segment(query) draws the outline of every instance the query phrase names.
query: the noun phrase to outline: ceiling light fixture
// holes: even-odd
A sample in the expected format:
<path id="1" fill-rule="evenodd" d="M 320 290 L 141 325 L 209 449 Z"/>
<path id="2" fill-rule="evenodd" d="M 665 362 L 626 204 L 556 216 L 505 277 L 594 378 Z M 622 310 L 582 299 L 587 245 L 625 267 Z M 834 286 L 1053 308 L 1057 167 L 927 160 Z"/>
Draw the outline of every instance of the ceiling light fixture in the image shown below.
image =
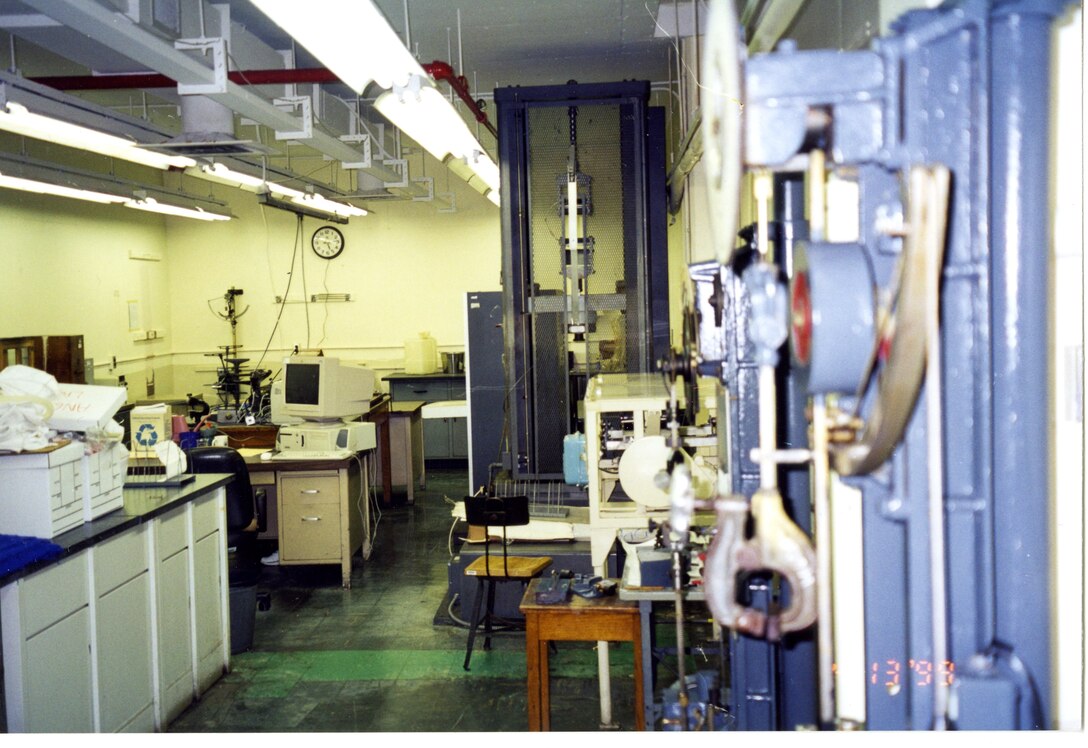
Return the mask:
<path id="1" fill-rule="evenodd" d="M 307 193 L 300 196 L 290 198 L 290 202 L 310 209 L 329 213 L 346 218 L 366 216 L 368 212 L 364 209 L 330 200 L 315 193 Z M 275 188 L 271 192 L 276 193 Z"/>
<path id="2" fill-rule="evenodd" d="M 151 197 L 143 197 L 124 201 L 124 206 L 129 208 L 172 216 L 189 218 L 206 221 L 230 221 L 232 216 L 206 211 L 199 207 L 188 208 L 167 203 L 162 203 Z"/>
<path id="3" fill-rule="evenodd" d="M 195 165 L 195 161 L 187 157 L 171 156 L 141 148 L 138 143 L 100 131 L 30 112 L 24 105 L 10 101 L 0 108 L 0 129 L 16 134 L 131 162 L 163 170 L 173 167 L 183 168 Z"/>
<path id="4" fill-rule="evenodd" d="M 430 82 L 414 76 L 407 87 L 397 87 L 378 96 L 375 105 L 379 112 L 441 162 L 450 154 L 459 158 L 480 147 L 469 131 L 464 121 L 448 101 Z"/>
<path id="5" fill-rule="evenodd" d="M 318 194 L 304 192 L 266 181 L 259 177 L 230 169 L 221 163 L 207 164 L 187 170 L 189 174 L 215 182 L 232 186 L 255 193 L 271 193 L 277 200 L 264 203 L 275 207 L 285 207 L 279 203 L 286 201 L 313 211 L 306 214 L 319 218 L 331 215 L 345 218 L 365 216 L 369 214 L 365 209 L 335 201 Z"/>
<path id="6" fill-rule="evenodd" d="M 334 223 L 347 224 L 349 218 L 342 216 L 312 209 L 301 200 L 284 200 L 270 192 L 257 193 L 257 199 L 260 204 L 286 211 L 298 215 L 307 216 Z"/>
<path id="7" fill-rule="evenodd" d="M 313 54 L 344 83 L 360 95 L 371 81 L 385 89 L 406 85 L 412 75 L 423 76 L 425 72 L 375 5 L 361 0 L 317 5 L 296 0 L 252 0 L 253 4 L 299 43 Z M 329 10 L 323 14 L 319 9 Z"/>
<path id="8" fill-rule="evenodd" d="M 380 95 L 374 106 L 391 122 L 482 194 L 488 189 L 497 190 L 499 185 L 499 171 L 497 166 L 472 134 L 466 123 L 450 102 L 428 81 L 415 76 L 407 87 L 397 87 Z M 478 177 L 482 184 L 474 184 L 473 176 Z"/>
<path id="9" fill-rule="evenodd" d="M 375 106 L 387 119 L 444 164 L 448 157 L 465 160 L 470 172 L 479 175 L 483 183 L 471 185 L 483 194 L 498 187 L 498 169 L 455 108 L 439 91 L 373 2 L 368 0 L 337 4 L 335 18 L 315 11 L 314 5 L 293 0 L 252 0 L 253 4 L 317 58 L 342 81 L 360 95 L 372 81 L 388 91 L 378 96 Z M 465 172 L 453 170 L 464 178 Z"/>
<path id="10" fill-rule="evenodd" d="M 82 189 L 68 187 L 51 183 L 0 174 L 0 188 L 75 199 L 102 204 L 123 203 L 127 201 L 126 197 Z"/>

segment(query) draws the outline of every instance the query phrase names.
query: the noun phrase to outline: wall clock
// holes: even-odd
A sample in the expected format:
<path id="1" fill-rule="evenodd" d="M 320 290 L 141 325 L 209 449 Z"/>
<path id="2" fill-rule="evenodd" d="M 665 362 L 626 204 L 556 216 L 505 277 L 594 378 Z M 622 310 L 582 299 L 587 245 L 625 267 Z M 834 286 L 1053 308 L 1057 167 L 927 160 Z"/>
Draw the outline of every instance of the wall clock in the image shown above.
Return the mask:
<path id="1" fill-rule="evenodd" d="M 324 226 L 316 230 L 312 235 L 311 244 L 313 250 L 320 257 L 330 260 L 340 255 L 343 251 L 345 242 L 344 237 L 340 230 L 331 226 Z"/>

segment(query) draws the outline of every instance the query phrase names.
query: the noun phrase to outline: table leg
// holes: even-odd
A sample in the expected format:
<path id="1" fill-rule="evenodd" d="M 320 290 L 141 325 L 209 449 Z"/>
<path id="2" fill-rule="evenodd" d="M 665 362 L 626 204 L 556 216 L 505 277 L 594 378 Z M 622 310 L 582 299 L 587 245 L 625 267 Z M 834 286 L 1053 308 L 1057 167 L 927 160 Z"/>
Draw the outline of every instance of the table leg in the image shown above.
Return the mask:
<path id="1" fill-rule="evenodd" d="M 603 730 L 616 727 L 613 721 L 612 710 L 610 672 L 609 644 L 605 641 L 597 641 L 600 714 L 600 726 Z"/>
<path id="2" fill-rule="evenodd" d="M 537 640 L 536 648 L 538 652 L 539 670 L 540 708 L 540 730 L 545 731 L 550 731 L 550 674 L 548 642 Z"/>
<path id="3" fill-rule="evenodd" d="M 537 614 L 532 612 L 526 612 L 526 657 L 527 679 L 528 727 L 529 731 L 541 731 L 541 706 L 540 643 L 538 639 L 539 627 Z"/>
<path id="4" fill-rule="evenodd" d="M 644 697 L 642 704 L 644 714 L 643 719 L 643 724 L 652 726 L 654 722 L 654 713 L 653 696 L 655 692 L 655 682 L 653 672 L 653 603 L 649 600 L 639 600 L 639 606 L 641 639 L 640 646 L 641 656 L 636 656 L 636 662 L 640 663 Z"/>
<path id="5" fill-rule="evenodd" d="M 392 507 L 392 486 L 391 431 L 390 420 L 387 416 L 378 423 L 378 437 L 381 448 L 381 464 L 383 496 L 383 506 Z"/>
<path id="6" fill-rule="evenodd" d="M 643 640 L 641 635 L 632 637 L 634 650 L 633 657 L 635 665 L 635 694 L 636 730 L 641 731 L 646 730 L 645 710 L 645 685 L 644 680 L 645 670 L 638 664 L 644 662 L 643 651 Z"/>

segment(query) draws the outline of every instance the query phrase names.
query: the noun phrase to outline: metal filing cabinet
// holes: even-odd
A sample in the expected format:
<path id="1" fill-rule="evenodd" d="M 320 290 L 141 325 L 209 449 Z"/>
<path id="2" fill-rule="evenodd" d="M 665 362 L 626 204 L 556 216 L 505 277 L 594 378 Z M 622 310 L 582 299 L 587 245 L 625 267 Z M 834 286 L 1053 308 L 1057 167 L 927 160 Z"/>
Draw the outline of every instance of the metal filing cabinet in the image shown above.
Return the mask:
<path id="1" fill-rule="evenodd" d="M 336 470 L 323 472 L 300 473 L 280 478 L 282 544 L 280 550 L 281 563 L 291 562 L 308 563 L 324 562 L 341 559 L 341 500 L 340 479 Z"/>
<path id="2" fill-rule="evenodd" d="M 436 373 L 426 375 L 392 374 L 383 378 L 389 383 L 392 402 L 412 401 L 425 403 L 466 400 L 465 379 L 463 374 Z M 468 442 L 466 418 L 427 418 L 423 422 L 424 460 L 468 460 Z"/>

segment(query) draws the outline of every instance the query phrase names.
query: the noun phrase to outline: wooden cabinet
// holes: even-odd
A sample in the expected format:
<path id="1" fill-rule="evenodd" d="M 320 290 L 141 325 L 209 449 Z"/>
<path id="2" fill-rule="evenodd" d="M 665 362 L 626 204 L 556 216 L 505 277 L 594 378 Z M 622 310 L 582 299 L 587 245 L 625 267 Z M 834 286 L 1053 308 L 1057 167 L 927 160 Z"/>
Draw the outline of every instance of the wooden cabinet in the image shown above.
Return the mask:
<path id="1" fill-rule="evenodd" d="M 82 384 L 86 382 L 84 340 L 82 335 L 66 335 L 62 336 L 39 336 L 20 338 L 0 338 L 0 369 L 16 364 L 20 364 L 44 370 L 55 377 L 58 382 Z"/>
<path id="2" fill-rule="evenodd" d="M 394 403 L 412 401 L 427 403 L 465 400 L 465 383 L 463 375 L 415 375 L 395 374 L 386 377 L 385 381 L 389 382 L 391 397 Z M 467 460 L 468 454 L 467 424 L 465 418 L 439 418 L 423 420 L 424 456 L 425 460 Z"/>

